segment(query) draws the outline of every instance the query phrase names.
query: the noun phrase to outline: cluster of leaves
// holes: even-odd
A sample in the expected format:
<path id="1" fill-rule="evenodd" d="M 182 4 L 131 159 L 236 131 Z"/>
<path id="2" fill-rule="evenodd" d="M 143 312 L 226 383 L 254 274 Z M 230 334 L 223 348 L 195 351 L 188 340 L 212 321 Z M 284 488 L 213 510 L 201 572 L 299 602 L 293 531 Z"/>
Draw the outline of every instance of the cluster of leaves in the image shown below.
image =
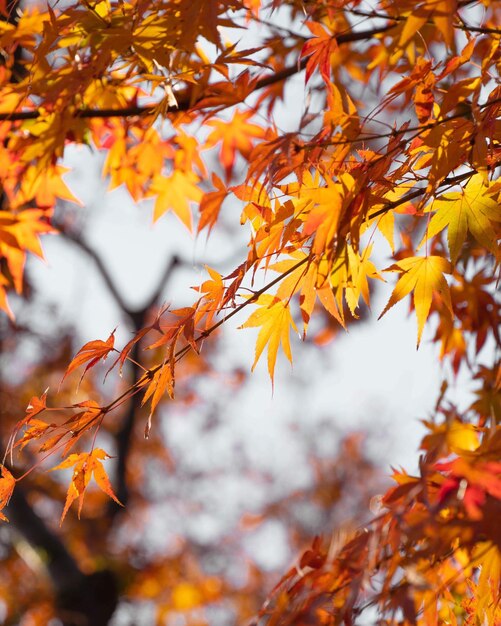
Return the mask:
<path id="1" fill-rule="evenodd" d="M 6 59 L 0 70 L 1 183 L 7 206 L 0 219 L 1 289 L 0 306 L 11 316 L 5 293 L 11 286 L 21 293 L 26 252 L 41 254 L 38 236 L 51 231 L 50 220 L 56 199 L 76 200 L 62 179 L 64 150 L 68 144 L 84 144 L 106 153 L 103 173 L 114 187 L 124 184 L 135 201 L 153 197 L 155 220 L 171 210 L 189 229 L 193 229 L 192 208 L 198 207 L 197 232 L 213 230 L 223 219 L 222 205 L 230 196 L 242 206 L 240 221 L 250 232 L 247 256 L 225 277 L 211 267 L 192 307 L 161 310 L 153 322 L 142 327 L 125 347 L 116 350 L 113 337 L 84 344 L 67 368 L 66 375 L 85 365 L 84 374 L 106 357 L 115 358 L 109 371 L 121 371 L 139 343 L 158 356 L 122 394 L 103 405 L 91 399 L 63 408 L 47 408 L 45 395 L 33 398 L 10 443 L 9 452 L 37 441 L 40 454 L 63 453 L 58 469 L 74 467 L 62 519 L 75 499 L 81 504 L 92 474 L 103 491 L 117 499 L 101 464 L 107 454 L 93 444 L 102 424 L 114 410 L 140 393 L 151 410 L 144 434 L 149 435 L 153 415 L 164 395 L 173 399 L 178 362 L 188 354 L 198 354 L 204 341 L 231 317 L 255 307 L 241 327 L 258 328 L 254 367 L 266 349 L 272 382 L 279 349 L 292 361 L 290 333 L 299 329 L 322 342 L 335 325 L 345 327 L 370 301 L 372 284 L 393 272 L 398 277 L 383 313 L 405 298 L 417 317 L 417 346 L 430 319 L 442 359 L 450 361 L 455 374 L 468 367 L 481 383 L 478 400 L 466 412 L 453 411 L 442 398 L 424 441 L 419 477 L 395 473 L 396 486 L 383 496 L 381 515 L 362 531 L 324 545 L 318 540 L 278 585 L 258 618 L 258 624 L 352 624 L 362 612 L 376 606 L 384 624 L 499 623 L 501 554 L 499 523 L 501 493 L 500 360 L 479 367 L 477 356 L 485 345 L 499 347 L 499 304 L 495 298 L 501 229 L 501 186 L 495 174 L 501 164 L 500 3 L 465 0 L 300 1 L 206 0 L 106 1 L 27 9 L 17 19 L 0 22 L 0 46 Z M 272 119 L 287 95 L 287 79 L 304 70 L 307 97 L 295 130 L 286 132 Z M 259 45 L 252 48 L 224 41 L 221 34 L 253 25 L 260 25 Z M 209 188 L 207 166 L 199 154 L 218 146 L 222 176 L 213 171 Z M 17 480 L 2 466 L 0 506 L 6 505 Z M 291 29 L 274 24 L 275 12 L 286 13 Z M 14 75 L 17 48 L 23 49 L 22 75 Z M 74 453 L 73 449 L 90 435 L 90 449 Z M 380 244 L 391 254 L 390 264 L 381 261 Z"/>

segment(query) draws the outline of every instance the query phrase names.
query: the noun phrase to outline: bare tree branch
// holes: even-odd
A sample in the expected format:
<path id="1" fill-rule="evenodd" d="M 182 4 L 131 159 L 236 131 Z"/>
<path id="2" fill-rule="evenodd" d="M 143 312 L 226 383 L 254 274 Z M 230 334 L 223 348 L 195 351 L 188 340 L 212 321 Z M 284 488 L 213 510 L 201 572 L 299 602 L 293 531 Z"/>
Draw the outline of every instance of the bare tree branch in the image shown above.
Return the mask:
<path id="1" fill-rule="evenodd" d="M 134 394 L 130 399 L 128 404 L 127 411 L 123 419 L 120 429 L 116 435 L 117 453 L 117 461 L 115 479 L 116 493 L 117 497 L 124 506 L 128 503 L 129 497 L 129 490 L 127 482 L 127 466 L 128 458 L 131 447 L 133 430 L 137 415 L 140 408 L 140 399 L 138 394 Z M 141 375 L 141 370 L 139 366 L 140 354 L 140 343 L 138 342 L 132 347 L 131 356 L 133 360 L 131 367 L 131 374 L 130 379 L 132 383 L 136 383 L 139 379 Z M 110 500 L 108 510 L 111 517 L 115 515 L 121 510 L 116 503 Z M 143 315 L 143 324 L 144 320 L 145 315 Z"/>
<path id="2" fill-rule="evenodd" d="M 134 313 L 126 303 L 116 285 L 110 273 L 99 254 L 82 239 L 74 234 L 63 228 L 59 227 L 60 232 L 63 236 L 65 238 L 71 242 L 92 259 L 96 266 L 111 295 L 122 312 L 132 321 Z"/>
<path id="3" fill-rule="evenodd" d="M 167 260 L 167 261 L 163 272 L 158 282 L 157 286 L 153 292 L 149 300 L 147 301 L 142 309 L 145 313 L 151 310 L 156 304 L 158 306 L 163 290 L 170 280 L 174 271 L 180 267 L 186 265 L 185 261 L 175 254 Z M 136 324 L 136 330 L 139 330 L 144 325 L 144 321 L 139 325 Z"/>
<path id="4" fill-rule="evenodd" d="M 128 458 L 130 450 L 134 425 L 140 406 L 140 397 L 136 394 L 130 398 L 128 407 L 120 429 L 116 436 L 117 450 L 116 489 L 117 497 L 124 506 L 129 500 L 129 492 L 126 475 Z M 144 326 L 153 308 L 158 305 L 163 290 L 171 278 L 174 270 L 185 263 L 177 255 L 173 255 L 168 261 L 156 288 L 147 302 L 141 309 L 128 313 L 136 332 Z M 139 364 L 141 360 L 140 347 L 140 342 L 136 342 L 133 347 L 131 353 L 131 374 L 130 379 L 132 384 L 136 384 L 142 373 Z M 109 503 L 109 512 L 112 517 L 120 510 L 112 500 Z"/>

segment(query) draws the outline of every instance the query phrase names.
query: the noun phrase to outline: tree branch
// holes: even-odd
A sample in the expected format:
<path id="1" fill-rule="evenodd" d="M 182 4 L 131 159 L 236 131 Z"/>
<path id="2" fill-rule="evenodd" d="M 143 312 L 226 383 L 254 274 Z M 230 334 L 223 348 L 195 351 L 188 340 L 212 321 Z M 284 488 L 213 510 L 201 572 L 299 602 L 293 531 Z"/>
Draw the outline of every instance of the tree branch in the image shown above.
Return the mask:
<path id="1" fill-rule="evenodd" d="M 141 405 L 139 395 L 135 394 L 130 397 L 128 406 L 122 422 L 121 427 L 116 436 L 117 449 L 116 490 L 117 497 L 124 506 L 129 501 L 129 491 L 127 483 L 127 462 L 130 451 L 135 420 Z M 129 317 L 137 333 L 146 323 L 147 318 L 153 307 L 158 304 L 163 290 L 171 278 L 174 271 L 184 263 L 177 255 L 173 255 L 168 261 L 155 289 L 149 299 L 142 308 L 135 311 L 125 311 Z M 141 357 L 140 350 L 140 342 L 135 342 L 131 352 L 131 373 L 130 378 L 132 386 L 138 383 L 142 373 L 140 366 Z M 111 499 L 108 508 L 111 519 L 121 510 Z"/>
<path id="2" fill-rule="evenodd" d="M 134 313 L 126 303 L 115 284 L 100 255 L 79 237 L 68 231 L 63 228 L 59 227 L 60 232 L 66 239 L 70 241 L 92 259 L 96 266 L 111 295 L 122 312 L 133 322 Z"/>
<path id="3" fill-rule="evenodd" d="M 119 108 L 91 109 L 76 109 L 74 116 L 79 119 L 125 117 L 148 116 L 155 112 L 155 105 L 146 105 L 144 106 L 132 106 Z M 304 70 L 307 63 L 307 58 L 303 58 L 300 62 L 277 72 L 271 75 L 258 80 L 252 91 L 257 91 L 280 82 Z M 363 31 L 346 33 L 332 37 L 340 44 L 368 40 L 377 35 L 395 28 L 395 24 L 389 24 L 384 26 Z M 47 113 L 37 109 L 24 111 L 0 113 L 0 121 L 15 121 L 34 120 L 41 117 Z M 204 98 L 203 94 L 194 104 L 187 99 L 179 98 L 177 106 L 170 106 L 166 109 L 166 113 L 173 113 L 189 110 Z"/>
<path id="4" fill-rule="evenodd" d="M 9 505 L 9 518 L 14 525 L 28 542 L 34 547 L 43 550 L 46 556 L 44 562 L 55 587 L 57 595 L 63 592 L 67 587 L 77 583 L 82 576 L 81 572 L 76 563 L 58 536 L 49 529 L 43 520 L 33 510 L 27 500 L 21 485 L 17 483 L 12 495 Z"/>
<path id="5" fill-rule="evenodd" d="M 145 314 L 151 310 L 154 306 L 158 304 L 163 290 L 170 280 L 174 271 L 178 268 L 186 265 L 186 262 L 174 253 L 167 261 L 163 272 L 158 282 L 157 286 L 154 290 L 151 296 L 139 312 L 139 313 L 144 312 Z M 144 319 L 140 323 L 134 322 L 136 330 L 140 330 L 144 325 Z"/>
<path id="6" fill-rule="evenodd" d="M 115 610 L 118 602 L 118 587 L 115 574 L 106 568 L 89 574 L 84 574 L 57 534 L 50 529 L 42 518 L 37 515 L 27 500 L 21 485 L 17 483 L 9 504 L 9 518 L 14 526 L 30 545 L 44 555 L 44 563 L 53 586 L 56 602 L 57 614 L 64 626 L 106 626 Z"/>
<path id="7" fill-rule="evenodd" d="M 127 305 L 99 254 L 84 241 L 79 237 L 71 233 L 63 228 L 59 228 L 61 234 L 75 245 L 93 260 L 101 276 L 114 300 L 120 309 L 129 319 L 136 332 L 144 326 L 146 314 L 158 303 L 163 289 L 168 282 L 174 270 L 178 267 L 186 264 L 178 255 L 174 255 L 168 259 L 161 277 L 158 282 L 157 286 L 150 297 L 144 305 L 137 309 L 134 309 Z"/>
<path id="8" fill-rule="evenodd" d="M 62 224 L 57 225 L 62 236 L 71 242 L 89 257 L 95 263 L 96 267 L 112 297 L 121 311 L 127 318 L 133 329 L 136 333 L 143 328 L 152 309 L 158 303 L 164 289 L 176 268 L 186 264 L 178 255 L 174 254 L 168 260 L 154 290 L 143 306 L 136 309 L 131 308 L 124 299 L 103 260 L 97 251 L 92 248 L 79 236 L 68 229 Z M 140 406 L 140 399 L 137 394 L 131 396 L 120 429 L 116 435 L 117 453 L 116 486 L 116 493 L 119 500 L 125 505 L 130 497 L 126 479 L 127 461 L 130 450 L 135 420 Z M 130 386 L 136 385 L 142 373 L 139 364 L 141 360 L 140 347 L 140 341 L 132 347 L 131 358 Z M 108 511 L 112 519 L 120 509 L 111 500 Z"/>
<path id="9" fill-rule="evenodd" d="M 397 200 L 387 203 L 380 209 L 368 215 L 368 219 L 372 219 L 381 215 L 411 200 L 424 195 L 426 192 L 426 188 L 420 188 L 401 197 Z M 442 187 L 455 185 L 463 181 L 477 173 L 477 170 L 472 169 L 467 172 L 451 177 L 444 179 L 438 186 L 438 188 Z M 492 170 L 501 165 L 501 161 L 494 164 Z"/>
<path id="10" fill-rule="evenodd" d="M 127 463 L 131 445 L 135 420 L 140 407 L 140 398 L 138 393 L 130 397 L 126 413 L 123 419 L 120 429 L 116 435 L 117 455 L 117 462 L 115 478 L 117 498 L 125 507 L 129 500 L 129 490 L 127 482 Z M 133 360 L 131 364 L 131 380 L 133 384 L 136 384 L 142 373 L 138 364 L 140 357 L 140 344 L 138 341 L 132 348 L 131 356 Z M 112 499 L 108 504 L 108 513 L 113 518 L 121 509 Z"/>

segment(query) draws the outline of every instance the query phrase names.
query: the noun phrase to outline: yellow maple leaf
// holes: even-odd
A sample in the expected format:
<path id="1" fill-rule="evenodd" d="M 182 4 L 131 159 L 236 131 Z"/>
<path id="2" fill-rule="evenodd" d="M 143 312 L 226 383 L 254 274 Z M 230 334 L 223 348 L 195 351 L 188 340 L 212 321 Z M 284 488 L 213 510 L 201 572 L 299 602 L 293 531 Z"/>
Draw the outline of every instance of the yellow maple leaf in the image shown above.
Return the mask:
<path id="1" fill-rule="evenodd" d="M 406 16 L 406 20 L 400 36 L 399 47 L 404 48 L 409 44 L 416 34 L 431 20 L 442 35 L 447 46 L 451 46 L 454 39 L 454 19 L 457 6 L 457 0 L 426 0 L 422 6 L 414 7 Z"/>
<path id="2" fill-rule="evenodd" d="M 192 217 L 190 209 L 190 201 L 199 202 L 203 195 L 202 191 L 197 185 L 199 178 L 192 172 L 187 172 L 176 170 L 169 176 L 158 176 L 154 179 L 149 191 L 149 195 L 157 195 L 154 210 L 154 221 L 158 220 L 167 211 L 172 210 L 177 216 L 187 227 L 191 232 L 192 228 Z"/>
<path id="3" fill-rule="evenodd" d="M 63 175 L 71 170 L 61 166 L 54 165 L 40 172 L 35 166 L 29 165 L 23 174 L 20 188 L 16 193 L 11 206 L 17 207 L 21 207 L 35 197 L 36 207 L 54 207 L 57 198 L 69 201 L 79 205 L 83 206 L 82 202 L 74 195 L 63 180 Z"/>
<path id="4" fill-rule="evenodd" d="M 431 219 L 426 233 L 420 245 L 421 246 L 427 238 L 431 238 L 446 228 L 449 248 L 452 262 L 456 263 L 459 253 L 469 231 L 477 241 L 499 258 L 499 251 L 494 230 L 490 221 L 501 222 L 501 210 L 496 199 L 489 194 L 489 186 L 484 185 L 484 180 L 482 174 L 475 174 L 462 191 L 443 194 L 432 203 L 428 210 L 436 212 Z"/>
<path id="5" fill-rule="evenodd" d="M 445 44 L 449 47 L 451 47 L 454 41 L 454 21 L 456 14 L 458 4 L 457 0 L 428 0 L 426 6 L 432 10 L 432 19 L 436 26 L 443 36 Z"/>
<path id="6" fill-rule="evenodd" d="M 451 273 L 451 264 L 447 259 L 437 256 L 429 256 L 427 257 L 413 257 L 405 258 L 389 268 L 385 271 L 397 271 L 401 274 L 387 304 L 379 317 L 380 318 L 395 304 L 412 291 L 414 299 L 414 303 L 418 324 L 418 331 L 417 346 L 419 346 L 425 322 L 429 313 L 434 292 L 439 295 L 450 312 L 453 316 L 449 287 L 443 273 Z"/>
<path id="7" fill-rule="evenodd" d="M 348 245 L 347 249 L 350 277 L 345 288 L 345 299 L 353 317 L 358 318 L 356 311 L 359 305 L 360 296 L 362 297 L 366 305 L 370 307 L 370 296 L 368 278 L 383 280 L 377 269 L 370 259 L 373 245 L 369 245 L 362 253 L 354 250 L 352 246 Z"/>
<path id="8" fill-rule="evenodd" d="M 250 316 L 244 324 L 239 328 L 256 327 L 261 327 L 258 336 L 256 344 L 255 358 L 252 369 L 253 371 L 266 345 L 268 345 L 268 370 L 273 384 L 274 372 L 278 349 L 281 344 L 285 355 L 292 364 L 292 358 L 289 333 L 291 326 L 297 333 L 297 328 L 291 315 L 288 301 L 283 301 L 275 296 L 264 294 L 259 297 L 256 304 L 263 305 L 255 311 Z"/>
<path id="9" fill-rule="evenodd" d="M 420 8 L 409 13 L 406 17 L 404 25 L 400 34 L 400 38 L 398 44 L 400 48 L 405 48 L 420 29 L 425 25 L 429 18 L 430 11 L 423 7 Z"/>
<path id="10" fill-rule="evenodd" d="M 328 272 L 329 263 L 324 259 L 310 261 L 308 265 L 298 264 L 298 260 L 307 260 L 306 254 L 301 251 L 295 251 L 290 259 L 280 261 L 270 266 L 273 270 L 284 273 L 289 273 L 287 277 L 282 280 L 276 294 L 279 299 L 288 300 L 296 293 L 300 292 L 299 302 L 301 315 L 303 320 L 303 338 L 305 338 L 317 298 L 329 314 L 345 328 L 342 305 L 338 305 L 328 278 Z M 296 269 L 291 272 L 295 265 Z"/>

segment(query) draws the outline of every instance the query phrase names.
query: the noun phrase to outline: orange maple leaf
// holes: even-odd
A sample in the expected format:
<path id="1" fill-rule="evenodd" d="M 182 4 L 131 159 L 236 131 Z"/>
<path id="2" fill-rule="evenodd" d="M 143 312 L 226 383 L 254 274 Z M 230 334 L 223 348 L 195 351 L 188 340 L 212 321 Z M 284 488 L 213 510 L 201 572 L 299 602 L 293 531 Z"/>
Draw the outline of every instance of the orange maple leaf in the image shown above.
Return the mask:
<path id="1" fill-rule="evenodd" d="M 69 365 L 60 383 L 73 371 L 85 363 L 87 364 L 80 380 L 80 383 L 87 371 L 96 365 L 101 359 L 105 360 L 109 353 L 114 350 L 114 337 L 115 329 L 110 335 L 106 341 L 98 340 L 91 341 L 85 344 L 77 353 Z"/>
<path id="2" fill-rule="evenodd" d="M 198 233 L 207 226 L 208 226 L 210 232 L 217 221 L 222 204 L 229 192 L 221 179 L 214 173 L 212 175 L 212 182 L 217 189 L 214 191 L 205 193 L 201 200 L 199 208 L 200 214 L 200 218 L 198 226 Z"/>
<path id="3" fill-rule="evenodd" d="M 330 60 L 331 56 L 338 48 L 337 42 L 333 34 L 327 31 L 319 23 L 313 22 L 306 22 L 306 26 L 314 36 L 305 43 L 301 51 L 300 58 L 309 57 L 306 67 L 305 83 L 307 84 L 315 69 L 318 68 L 322 77 L 326 82 L 330 82 L 330 71 L 331 73 Z"/>
<path id="4" fill-rule="evenodd" d="M 14 446 L 19 444 L 14 444 L 20 430 L 25 426 L 31 422 L 34 417 L 46 410 L 47 406 L 46 407 L 47 390 L 40 397 L 34 396 L 31 399 L 26 409 L 26 414 L 24 418 L 18 421 L 13 430 L 7 445 L 7 453 L 11 454 Z"/>
<path id="5" fill-rule="evenodd" d="M 0 464 L 0 520 L 8 521 L 8 518 L 1 512 L 8 504 L 14 488 L 16 480 L 8 469 L 2 464 Z"/>
<path id="6" fill-rule="evenodd" d="M 216 314 L 222 309 L 226 301 L 226 288 L 222 276 L 216 271 L 208 266 L 205 266 L 211 278 L 205 281 L 199 286 L 192 288 L 197 291 L 204 294 L 200 301 L 196 311 L 195 320 L 196 324 L 206 315 L 204 325 L 206 329 L 210 327 Z"/>
<path id="7" fill-rule="evenodd" d="M 74 467 L 72 479 L 68 488 L 66 500 L 60 522 L 61 525 L 72 503 L 78 498 L 78 517 L 80 518 L 85 492 L 92 476 L 93 475 L 98 487 L 118 504 L 123 506 L 114 493 L 110 482 L 102 463 L 105 458 L 111 458 L 104 450 L 97 448 L 89 453 L 79 453 L 72 454 L 62 462 L 50 470 L 52 471 L 57 470 L 68 469 Z"/>
<path id="8" fill-rule="evenodd" d="M 221 162 L 224 168 L 227 181 L 231 178 L 235 161 L 237 150 L 244 158 L 248 157 L 253 147 L 252 138 L 263 138 L 266 132 L 259 126 L 247 121 L 253 116 L 253 112 L 241 112 L 237 110 L 231 120 L 211 120 L 206 123 L 214 128 L 214 129 L 207 139 L 206 146 L 211 147 L 221 142 L 220 155 Z"/>
<path id="9" fill-rule="evenodd" d="M 145 430 L 145 438 L 148 438 L 151 427 L 151 420 L 154 412 L 159 402 L 165 393 L 166 391 L 170 398 L 174 399 L 174 386 L 175 382 L 173 374 L 173 365 L 169 362 L 165 362 L 154 374 L 152 379 L 147 388 L 141 403 L 142 407 L 151 398 L 150 412 Z"/>

